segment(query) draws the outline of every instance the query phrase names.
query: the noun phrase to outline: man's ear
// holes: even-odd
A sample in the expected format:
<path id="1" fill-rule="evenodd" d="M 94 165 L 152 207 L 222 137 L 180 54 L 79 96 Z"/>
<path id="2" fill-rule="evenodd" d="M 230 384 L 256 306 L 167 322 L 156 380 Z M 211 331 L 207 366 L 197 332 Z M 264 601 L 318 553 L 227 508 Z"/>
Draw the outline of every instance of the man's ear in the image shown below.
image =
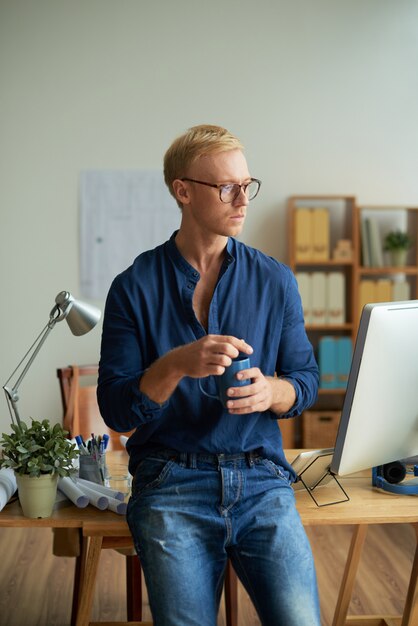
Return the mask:
<path id="1" fill-rule="evenodd" d="M 182 204 L 188 204 L 190 200 L 189 193 L 189 189 L 186 183 L 179 179 L 175 179 L 172 184 L 173 191 L 178 202 Z"/>

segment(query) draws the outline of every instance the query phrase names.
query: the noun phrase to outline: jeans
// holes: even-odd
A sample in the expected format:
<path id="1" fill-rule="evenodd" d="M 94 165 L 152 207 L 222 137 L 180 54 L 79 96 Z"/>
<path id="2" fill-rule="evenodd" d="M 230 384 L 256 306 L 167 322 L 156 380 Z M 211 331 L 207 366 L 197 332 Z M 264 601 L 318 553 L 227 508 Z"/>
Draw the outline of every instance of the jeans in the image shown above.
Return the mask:
<path id="1" fill-rule="evenodd" d="M 228 557 L 249 595 L 264 626 L 320 626 L 319 605 L 315 570 L 310 545 L 296 509 L 293 490 L 283 469 L 272 462 L 253 453 L 230 455 L 181 454 L 164 450 L 141 461 L 134 477 L 131 498 L 128 505 L 127 519 L 143 569 L 155 626 L 216 626 L 226 564 Z"/>

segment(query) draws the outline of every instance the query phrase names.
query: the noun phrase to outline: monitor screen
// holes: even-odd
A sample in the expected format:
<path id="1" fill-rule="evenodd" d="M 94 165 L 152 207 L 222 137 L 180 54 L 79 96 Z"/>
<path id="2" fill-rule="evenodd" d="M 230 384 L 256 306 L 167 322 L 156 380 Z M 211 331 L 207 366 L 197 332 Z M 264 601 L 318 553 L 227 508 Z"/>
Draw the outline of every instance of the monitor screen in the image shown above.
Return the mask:
<path id="1" fill-rule="evenodd" d="M 331 463 L 331 472 L 340 476 L 418 455 L 418 300 L 412 301 L 368 304 L 363 309 L 356 341 L 334 452 Z"/>

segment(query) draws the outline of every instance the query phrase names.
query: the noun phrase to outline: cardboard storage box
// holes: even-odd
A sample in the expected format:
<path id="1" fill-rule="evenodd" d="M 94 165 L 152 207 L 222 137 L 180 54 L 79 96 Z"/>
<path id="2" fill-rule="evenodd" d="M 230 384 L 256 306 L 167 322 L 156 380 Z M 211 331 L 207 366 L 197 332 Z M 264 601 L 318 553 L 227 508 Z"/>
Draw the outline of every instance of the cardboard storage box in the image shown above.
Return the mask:
<path id="1" fill-rule="evenodd" d="M 321 411 L 304 411 L 302 415 L 302 444 L 303 448 L 321 448 L 334 447 L 341 413 L 340 411 L 332 411 L 325 410 Z"/>

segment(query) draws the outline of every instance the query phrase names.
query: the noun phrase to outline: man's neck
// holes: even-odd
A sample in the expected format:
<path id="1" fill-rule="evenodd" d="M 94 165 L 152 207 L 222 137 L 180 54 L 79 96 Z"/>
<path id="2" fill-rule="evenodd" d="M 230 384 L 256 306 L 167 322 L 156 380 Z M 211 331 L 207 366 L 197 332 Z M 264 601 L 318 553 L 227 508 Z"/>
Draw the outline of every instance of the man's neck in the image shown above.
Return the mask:
<path id="1" fill-rule="evenodd" d="M 177 247 L 184 258 L 196 269 L 202 274 L 213 268 L 214 265 L 220 265 L 224 259 L 228 237 L 217 235 L 210 235 L 206 234 L 200 236 L 195 233 L 188 235 L 181 227 L 176 236 L 175 240 Z"/>

